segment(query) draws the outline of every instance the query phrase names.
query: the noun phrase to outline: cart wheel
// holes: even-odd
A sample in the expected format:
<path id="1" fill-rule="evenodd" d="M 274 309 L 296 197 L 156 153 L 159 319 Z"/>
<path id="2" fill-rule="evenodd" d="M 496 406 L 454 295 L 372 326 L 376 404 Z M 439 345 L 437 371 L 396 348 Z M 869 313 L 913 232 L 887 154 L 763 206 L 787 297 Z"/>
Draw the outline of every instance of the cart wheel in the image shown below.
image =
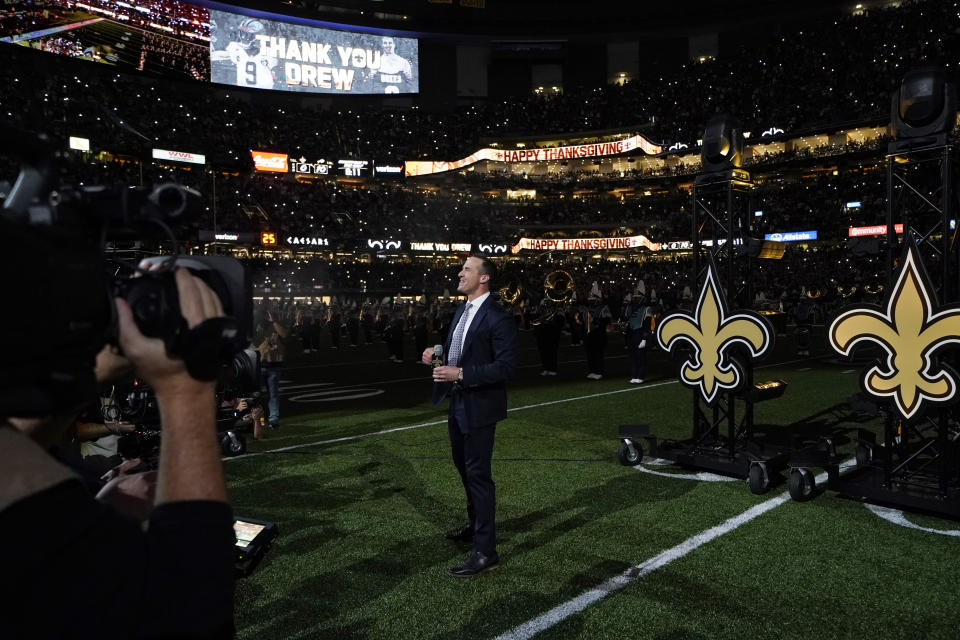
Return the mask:
<path id="1" fill-rule="evenodd" d="M 769 488 L 770 484 L 768 475 L 764 463 L 755 462 L 750 465 L 748 480 L 749 487 L 752 493 L 758 495 L 765 493 Z"/>
<path id="2" fill-rule="evenodd" d="M 621 464 L 628 466 L 634 466 L 640 463 L 643 456 L 643 452 L 641 446 L 631 441 L 622 441 L 618 450 L 618 458 Z"/>
<path id="3" fill-rule="evenodd" d="M 828 456 L 832 457 L 836 455 L 836 449 L 832 438 L 826 437 L 821 437 L 818 443 L 818 448 L 822 451 L 826 452 Z"/>
<path id="4" fill-rule="evenodd" d="M 225 433 L 220 442 L 222 452 L 227 456 L 236 456 L 242 454 L 246 451 L 247 445 L 245 437 L 241 434 L 231 431 Z"/>
<path id="5" fill-rule="evenodd" d="M 862 442 L 857 444 L 855 452 L 855 457 L 857 466 L 860 467 L 868 466 L 872 461 L 872 448 L 867 444 Z"/>
<path id="6" fill-rule="evenodd" d="M 816 481 L 811 471 L 806 468 L 796 468 L 791 471 L 789 479 L 789 493 L 792 499 L 801 502 L 811 499 L 816 488 Z"/>

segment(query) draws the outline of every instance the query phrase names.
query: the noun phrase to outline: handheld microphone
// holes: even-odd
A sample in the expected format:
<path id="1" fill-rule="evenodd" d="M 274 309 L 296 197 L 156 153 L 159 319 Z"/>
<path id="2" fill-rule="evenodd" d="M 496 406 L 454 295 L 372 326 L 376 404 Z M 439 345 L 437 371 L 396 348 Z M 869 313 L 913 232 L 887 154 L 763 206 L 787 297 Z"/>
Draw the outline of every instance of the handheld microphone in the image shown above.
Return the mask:
<path id="1" fill-rule="evenodd" d="M 434 346 L 433 351 L 432 363 L 433 369 L 443 365 L 443 347 L 440 343 Z"/>

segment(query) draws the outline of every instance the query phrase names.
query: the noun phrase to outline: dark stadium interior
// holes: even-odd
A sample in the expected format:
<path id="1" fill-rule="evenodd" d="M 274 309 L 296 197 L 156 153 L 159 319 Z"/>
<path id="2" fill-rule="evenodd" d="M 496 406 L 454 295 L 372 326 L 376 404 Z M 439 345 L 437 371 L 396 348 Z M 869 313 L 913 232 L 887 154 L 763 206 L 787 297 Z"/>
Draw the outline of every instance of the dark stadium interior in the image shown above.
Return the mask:
<path id="1" fill-rule="evenodd" d="M 541 367 L 533 353 L 545 318 L 563 324 L 562 355 L 571 365 L 559 380 L 583 384 L 579 337 L 595 300 L 609 308 L 610 378 L 629 379 L 623 359 L 633 301 L 641 297 L 657 311 L 692 310 L 697 300 L 691 195 L 697 187 L 706 122 L 727 113 L 741 122 L 750 214 L 737 223 L 738 245 L 784 240 L 780 259 L 758 260 L 723 286 L 732 306 L 775 316 L 777 366 L 802 368 L 830 360 L 827 326 L 850 305 L 886 305 L 892 281 L 888 204 L 894 162 L 924 202 L 916 217 L 928 222 L 944 188 L 943 178 L 888 152 L 898 135 L 891 120 L 891 98 L 907 72 L 920 66 L 942 69 L 950 83 L 960 80 L 960 2 L 932 0 L 576 2 L 495 0 L 244 0 L 200 6 L 178 1 L 14 0 L 0 9 L 0 115 L 7 129 L 42 136 L 57 155 L 62 184 L 149 186 L 172 182 L 197 190 L 197 217 L 174 229 L 120 239 L 110 247 L 126 260 L 173 253 L 235 257 L 250 273 L 257 325 L 270 314 L 290 330 L 284 384 L 306 387 L 344 367 L 343 385 L 390 388 L 370 406 L 423 425 L 434 419 L 422 403 L 420 350 L 445 339 L 458 304 L 457 275 L 470 252 L 495 257 L 501 268 L 499 297 L 518 323 L 524 352 L 520 388 L 534 389 Z M 329 80 L 314 54 L 313 85 L 291 79 L 288 54 L 266 54 L 267 32 L 283 16 L 305 29 L 355 30 L 376 44 L 378 61 L 399 47 L 389 74 L 363 58 L 348 83 Z M 238 587 L 240 637 L 387 637 L 387 626 L 343 621 L 321 616 L 316 629 L 304 622 L 316 611 L 272 617 L 269 587 L 252 581 Z M 499 636 L 624 568 L 601 558 L 580 573 L 562 577 L 557 602 L 536 594 L 512 607 L 506 588 L 492 604 L 513 611 L 510 624 L 436 630 L 417 620 L 409 637 L 530 637 Z M 401 570 L 379 556 L 324 570 L 327 578 L 350 582 L 352 572 L 386 576 L 389 587 L 358 582 L 341 594 L 317 577 L 299 585 L 322 604 L 363 601 L 368 587 L 374 600 L 399 585 Z M 282 409 L 300 428 L 330 420 L 329 442 L 355 437 L 344 417 L 368 410 L 361 393 L 338 402 L 300 404 L 285 391 Z M 288 478 L 252 465 L 240 467 L 300 499 L 297 481 L 320 493 L 323 484 L 299 468 Z M 0 192 L 8 196 L 25 153 L 6 144 L 0 152 Z M 570 147 L 584 149 L 547 161 L 504 161 L 503 154 Z M 934 276 L 957 258 L 922 244 L 917 253 Z M 624 637 L 576 621 L 549 637 Z M 554 301 L 544 282 L 559 272 L 571 276 L 573 294 Z M 647 380 L 675 377 L 677 365 L 658 349 Z M 929 621 L 919 637 L 948 638 L 957 632 L 954 620 Z M 530 248 L 536 240 L 585 241 L 573 250 Z M 660 638 L 707 638 L 710 622 L 697 623 L 694 632 L 661 633 Z M 831 626 L 825 637 L 862 637 L 865 627 Z M 334 507 L 364 500 L 346 489 L 327 498 Z M 362 426 L 371 433 L 397 426 L 374 414 Z M 610 153 L 595 151 L 629 139 L 648 144 Z M 951 150 L 960 130 L 952 111 L 945 132 Z M 816 423 L 818 406 L 782 421 Z M 314 521 L 296 516 L 294 532 L 306 536 Z M 210 24 L 214 11 L 237 15 L 231 23 Z M 379 501 L 392 485 L 385 479 L 382 487 L 364 488 Z M 912 637 L 905 624 L 877 637 Z M 270 501 L 266 483 L 246 494 Z M 255 456 L 268 451 L 269 438 L 251 446 Z M 280 552 L 289 554 L 312 539 L 302 537 Z M 272 169 L 254 158 L 277 153 Z M 852 426 L 837 441 L 853 445 Z M 718 523 L 740 512 L 717 510 Z M 760 626 L 774 636 L 781 630 L 772 622 Z"/>

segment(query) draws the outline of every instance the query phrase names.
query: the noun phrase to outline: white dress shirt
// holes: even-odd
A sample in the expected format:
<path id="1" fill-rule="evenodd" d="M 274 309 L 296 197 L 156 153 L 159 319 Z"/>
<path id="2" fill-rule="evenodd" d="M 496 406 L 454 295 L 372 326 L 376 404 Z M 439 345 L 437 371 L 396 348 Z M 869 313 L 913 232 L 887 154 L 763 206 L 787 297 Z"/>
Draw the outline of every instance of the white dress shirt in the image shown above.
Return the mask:
<path id="1" fill-rule="evenodd" d="M 469 329 L 480 307 L 486 300 L 489 297 L 490 293 L 489 291 L 468 302 L 470 306 L 470 314 L 466 321 L 463 332 L 463 337 L 460 346 L 460 357 L 462 360 L 463 351 L 463 347 Z M 463 312 L 466 313 L 466 308 Z"/>

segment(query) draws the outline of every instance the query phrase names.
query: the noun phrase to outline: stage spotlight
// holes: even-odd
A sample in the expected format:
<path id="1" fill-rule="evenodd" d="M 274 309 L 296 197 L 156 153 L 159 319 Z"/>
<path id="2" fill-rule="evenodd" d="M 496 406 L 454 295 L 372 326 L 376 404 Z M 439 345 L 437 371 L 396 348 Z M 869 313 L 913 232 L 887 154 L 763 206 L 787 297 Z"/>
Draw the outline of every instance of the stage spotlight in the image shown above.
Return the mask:
<path id="1" fill-rule="evenodd" d="M 727 171 L 741 167 L 744 141 L 741 125 L 737 120 L 726 114 L 722 114 L 713 117 L 708 121 L 703 134 L 701 149 L 702 173 L 714 173 Z"/>
<path id="2" fill-rule="evenodd" d="M 910 71 L 903 77 L 900 87 L 892 94 L 891 119 L 895 141 L 890 146 L 890 152 L 945 145 L 947 134 L 954 126 L 956 115 L 956 93 L 955 86 L 946 80 L 943 68 L 935 66 L 923 66 Z"/>

